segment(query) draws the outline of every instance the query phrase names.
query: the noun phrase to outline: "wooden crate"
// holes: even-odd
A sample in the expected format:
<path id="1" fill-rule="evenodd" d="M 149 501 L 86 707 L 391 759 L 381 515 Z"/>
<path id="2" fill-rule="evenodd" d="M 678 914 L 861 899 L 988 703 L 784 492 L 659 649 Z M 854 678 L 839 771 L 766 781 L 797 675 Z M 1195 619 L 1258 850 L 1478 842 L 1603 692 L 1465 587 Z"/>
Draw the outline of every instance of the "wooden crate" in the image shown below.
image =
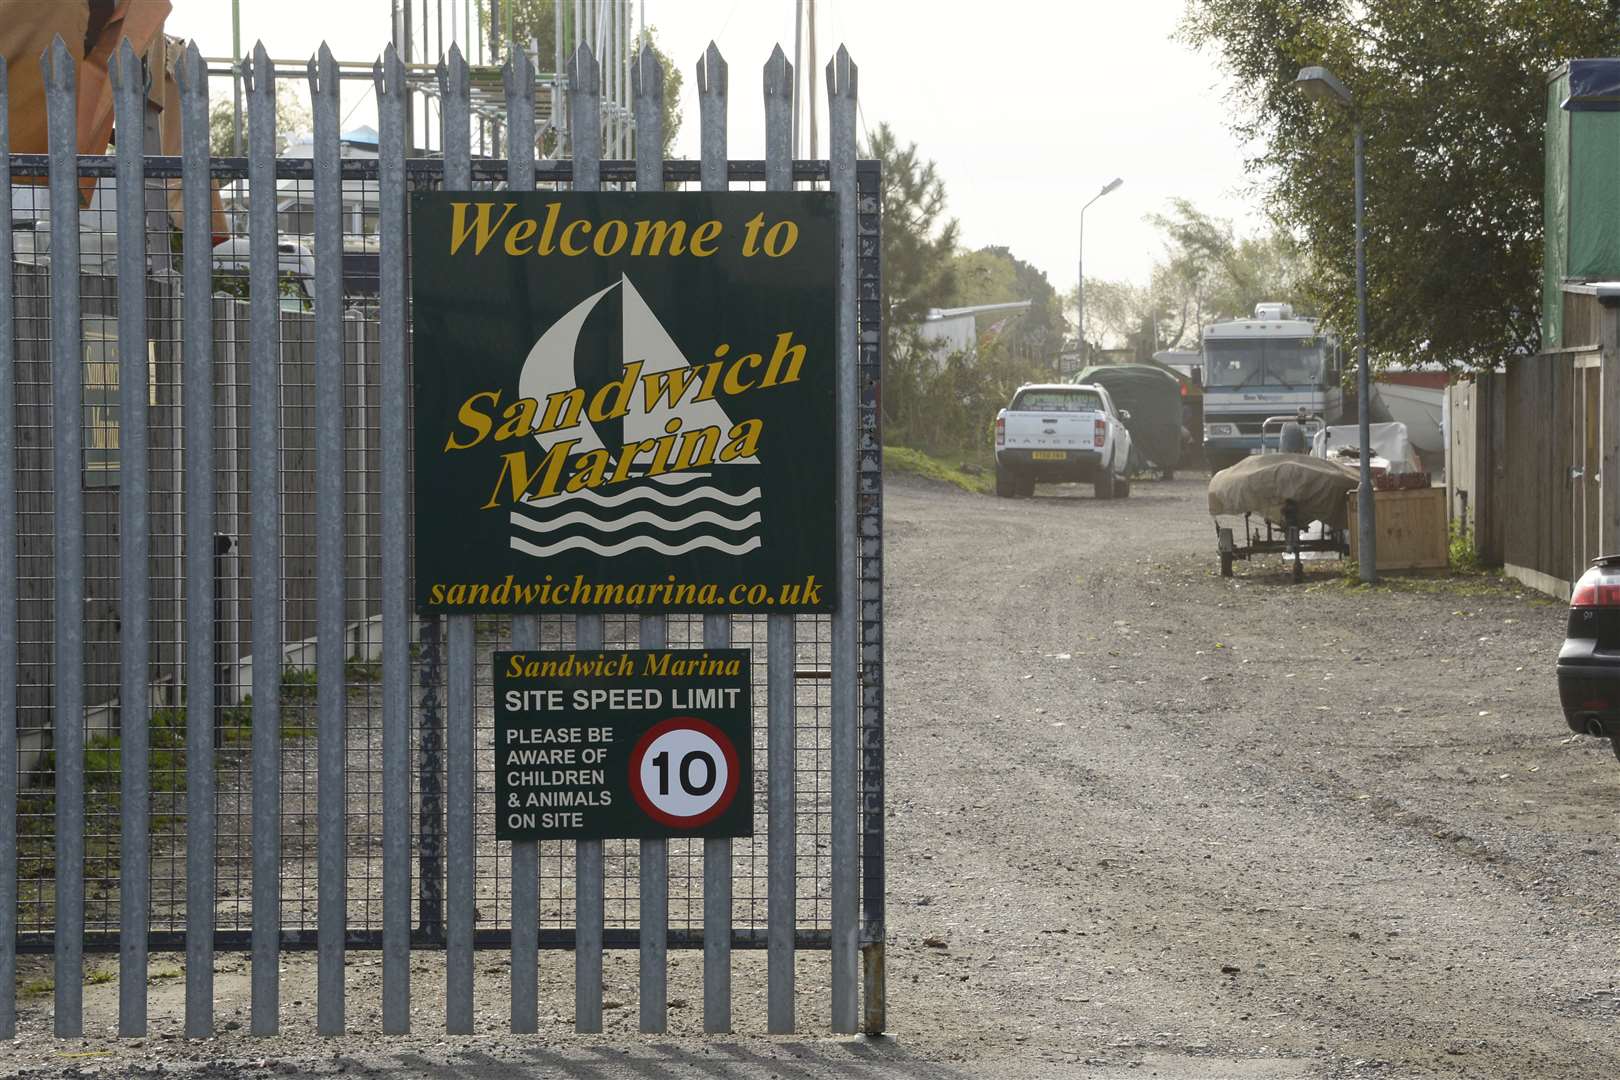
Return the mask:
<path id="1" fill-rule="evenodd" d="M 1449 543 L 1445 488 L 1439 487 L 1374 492 L 1376 569 L 1381 570 L 1446 569 L 1449 562 Z M 1351 562 L 1358 560 L 1358 492 L 1353 490 L 1348 495 Z"/>

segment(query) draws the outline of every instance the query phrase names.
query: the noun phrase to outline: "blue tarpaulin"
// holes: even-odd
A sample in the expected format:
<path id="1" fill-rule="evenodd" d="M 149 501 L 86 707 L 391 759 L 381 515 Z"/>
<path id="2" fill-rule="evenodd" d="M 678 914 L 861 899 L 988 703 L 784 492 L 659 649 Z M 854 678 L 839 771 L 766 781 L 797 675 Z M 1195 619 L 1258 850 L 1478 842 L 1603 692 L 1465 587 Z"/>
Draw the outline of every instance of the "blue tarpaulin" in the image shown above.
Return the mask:
<path id="1" fill-rule="evenodd" d="M 1620 111 L 1620 59 L 1606 58 L 1602 59 L 1577 59 L 1568 62 L 1569 91 L 1560 107 L 1573 112 L 1594 111 Z"/>

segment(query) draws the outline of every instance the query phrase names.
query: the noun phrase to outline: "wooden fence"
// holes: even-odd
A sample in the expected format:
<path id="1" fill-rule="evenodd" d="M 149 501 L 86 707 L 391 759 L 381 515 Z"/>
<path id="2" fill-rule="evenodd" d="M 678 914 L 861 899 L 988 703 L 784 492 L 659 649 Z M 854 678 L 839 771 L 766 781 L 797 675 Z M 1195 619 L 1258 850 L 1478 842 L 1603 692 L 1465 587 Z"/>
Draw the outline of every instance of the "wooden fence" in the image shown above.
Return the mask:
<path id="1" fill-rule="evenodd" d="M 1448 394 L 1448 499 L 1452 521 L 1466 522 L 1483 561 L 1533 588 L 1567 599 L 1573 582 L 1593 558 L 1620 545 L 1620 467 L 1604 468 L 1604 456 L 1615 457 L 1613 430 L 1620 422 L 1620 410 L 1612 400 L 1620 389 L 1620 357 L 1609 347 L 1567 349 L 1508 360 L 1501 371 L 1477 373 L 1471 380 L 1453 385 Z"/>

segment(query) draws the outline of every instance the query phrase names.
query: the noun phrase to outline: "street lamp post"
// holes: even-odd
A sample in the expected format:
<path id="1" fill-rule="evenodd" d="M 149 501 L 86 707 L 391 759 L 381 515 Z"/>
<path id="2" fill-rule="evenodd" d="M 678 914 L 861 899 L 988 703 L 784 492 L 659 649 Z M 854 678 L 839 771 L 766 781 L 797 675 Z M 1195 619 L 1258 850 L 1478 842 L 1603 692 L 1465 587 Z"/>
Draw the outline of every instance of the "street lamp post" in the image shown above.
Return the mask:
<path id="1" fill-rule="evenodd" d="M 1375 514 L 1371 471 L 1370 417 L 1370 378 L 1367 354 L 1367 325 L 1364 214 L 1364 135 L 1361 115 L 1350 92 L 1332 72 L 1320 65 L 1300 69 L 1295 84 L 1312 99 L 1349 109 L 1354 127 L 1354 201 L 1358 345 L 1358 426 L 1361 451 L 1358 499 L 1358 547 L 1360 580 L 1365 583 L 1376 583 Z"/>
<path id="2" fill-rule="evenodd" d="M 1083 369 L 1086 359 L 1085 352 L 1086 342 L 1084 331 L 1084 290 L 1083 257 L 1084 219 L 1085 210 L 1094 202 L 1121 186 L 1122 178 L 1115 178 L 1104 186 L 1099 192 L 1083 205 L 1080 214 L 1077 302 L 1077 330 L 1079 363 Z"/>

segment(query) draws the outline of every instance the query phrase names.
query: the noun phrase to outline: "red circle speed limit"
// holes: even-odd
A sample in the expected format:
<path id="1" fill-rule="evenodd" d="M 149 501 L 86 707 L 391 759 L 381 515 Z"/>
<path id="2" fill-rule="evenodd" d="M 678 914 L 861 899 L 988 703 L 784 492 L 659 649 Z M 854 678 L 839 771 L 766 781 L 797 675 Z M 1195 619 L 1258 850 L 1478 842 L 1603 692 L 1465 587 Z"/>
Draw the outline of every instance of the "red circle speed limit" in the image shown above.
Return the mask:
<path id="1" fill-rule="evenodd" d="M 634 746 L 629 763 L 630 791 L 644 812 L 655 821 L 676 828 L 696 828 L 716 819 L 732 804 L 741 772 L 735 748 L 729 738 L 714 725 L 698 718 L 682 716 L 664 720 L 646 731 Z"/>

